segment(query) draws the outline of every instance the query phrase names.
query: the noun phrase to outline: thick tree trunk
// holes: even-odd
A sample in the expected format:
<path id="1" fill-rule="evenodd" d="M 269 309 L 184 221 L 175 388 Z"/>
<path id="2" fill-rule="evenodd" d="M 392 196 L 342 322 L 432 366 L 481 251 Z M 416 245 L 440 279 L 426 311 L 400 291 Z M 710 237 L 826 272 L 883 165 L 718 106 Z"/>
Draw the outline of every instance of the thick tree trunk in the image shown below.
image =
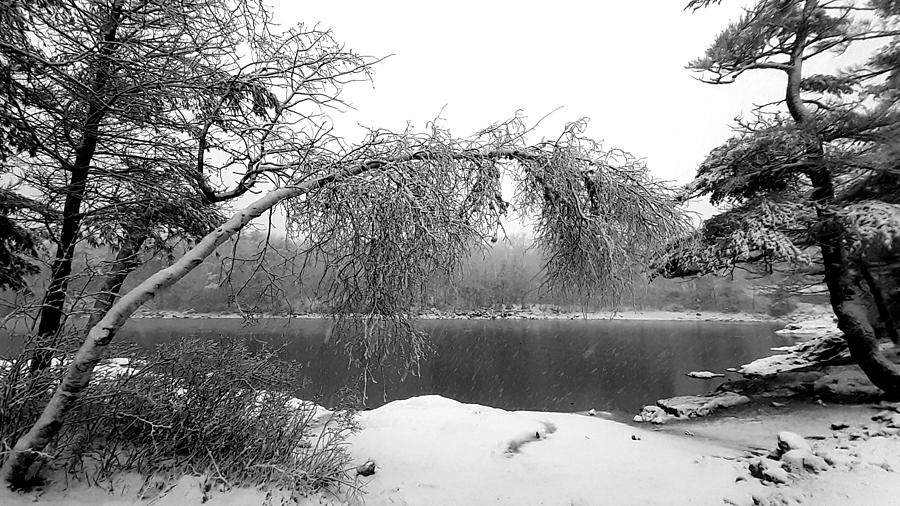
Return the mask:
<path id="1" fill-rule="evenodd" d="M 873 384 L 892 397 L 900 397 L 900 367 L 889 360 L 882 354 L 876 333 L 870 322 L 864 293 L 858 278 L 850 268 L 850 262 L 842 243 L 843 228 L 837 223 L 834 217 L 822 216 L 821 229 L 818 234 L 824 263 L 826 284 L 829 290 L 832 307 L 838 320 L 838 326 L 847 342 L 852 358 L 862 369 Z"/>
<path id="2" fill-rule="evenodd" d="M 60 238 L 51 271 L 50 283 L 43 299 L 38 323 L 37 334 L 40 347 L 34 354 L 30 367 L 32 372 L 43 370 L 49 367 L 57 341 L 57 337 L 63 322 L 63 311 L 75 247 L 81 223 L 80 207 L 83 201 L 88 173 L 87 166 L 75 166 L 71 170 L 71 179 L 66 189 L 66 193 Z"/>
<path id="3" fill-rule="evenodd" d="M 832 307 L 853 359 L 861 367 L 873 384 L 892 396 L 900 396 L 900 367 L 885 358 L 881 352 L 877 336 L 870 322 L 866 302 L 866 292 L 860 285 L 858 277 L 852 270 L 853 264 L 843 243 L 844 228 L 840 225 L 832 207 L 835 199 L 834 177 L 824 162 L 824 148 L 820 138 L 810 143 L 808 153 L 810 164 L 807 174 L 813 187 L 811 198 L 817 207 L 818 221 L 817 237 L 821 249 L 825 272 L 825 279 L 829 292 Z M 816 119 L 802 99 L 801 88 L 803 73 L 804 53 L 808 45 L 809 24 L 818 5 L 817 0 L 806 0 L 804 4 L 802 22 L 798 24 L 787 72 L 788 76 L 785 99 L 790 114 L 799 127 L 809 132 L 817 132 Z"/>
<path id="4" fill-rule="evenodd" d="M 860 261 L 858 264 L 862 276 L 866 283 L 870 295 L 874 302 L 881 325 L 879 329 L 879 337 L 883 334 L 896 344 L 900 344 L 900 334 L 892 312 L 881 286 L 865 261 Z"/>
<path id="5" fill-rule="evenodd" d="M 91 165 L 100 137 L 100 127 L 109 105 L 102 99 L 113 70 L 109 63 L 103 62 L 94 74 L 90 89 L 90 96 L 86 97 L 87 115 L 80 129 L 81 141 L 75 152 L 75 162 L 65 164 L 63 169 L 69 172 L 70 178 L 65 190 L 65 197 L 60 235 L 54 262 L 51 269 L 51 279 L 43 300 L 37 331 L 39 348 L 33 356 L 30 369 L 35 372 L 49 367 L 63 321 L 65 299 L 72 268 L 72 261 L 82 222 L 81 208 L 84 198 Z M 103 58 L 110 56 L 114 50 L 117 31 L 123 11 L 123 0 L 116 0 L 111 7 L 108 18 L 101 30 L 99 55 Z"/>

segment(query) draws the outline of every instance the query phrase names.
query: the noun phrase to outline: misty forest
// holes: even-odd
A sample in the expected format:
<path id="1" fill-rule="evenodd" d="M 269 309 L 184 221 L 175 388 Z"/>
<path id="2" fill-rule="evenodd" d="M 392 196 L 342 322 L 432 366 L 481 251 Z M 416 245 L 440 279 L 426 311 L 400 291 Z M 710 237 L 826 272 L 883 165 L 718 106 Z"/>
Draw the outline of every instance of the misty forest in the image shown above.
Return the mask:
<path id="1" fill-rule="evenodd" d="M 900 3 L 893 0 L 684 0 L 684 5 L 547 5 L 532 10 L 513 3 L 467 7 L 301 4 L 270 0 L 7 0 L 0 7 L 0 504 L 92 504 L 677 505 L 799 505 L 900 504 Z M 532 26 L 547 30 L 543 37 L 518 29 Z"/>

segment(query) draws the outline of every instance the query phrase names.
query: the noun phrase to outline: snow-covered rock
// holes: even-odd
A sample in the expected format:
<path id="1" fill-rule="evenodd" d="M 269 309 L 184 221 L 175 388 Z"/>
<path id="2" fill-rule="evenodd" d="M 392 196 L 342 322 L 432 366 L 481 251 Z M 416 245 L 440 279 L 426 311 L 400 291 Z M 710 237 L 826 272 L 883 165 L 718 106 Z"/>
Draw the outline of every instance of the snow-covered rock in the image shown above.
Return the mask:
<path id="1" fill-rule="evenodd" d="M 788 451 L 781 456 L 782 467 L 791 472 L 800 472 L 807 471 L 817 473 L 828 470 L 830 466 L 823 458 L 816 455 L 809 451 L 798 449 L 794 449 Z"/>
<path id="2" fill-rule="evenodd" d="M 782 431 L 777 434 L 777 447 L 779 454 L 783 454 L 792 450 L 801 450 L 805 452 L 812 452 L 811 446 L 809 444 L 803 437 L 793 432 L 787 431 Z"/>
<path id="3" fill-rule="evenodd" d="M 872 421 L 877 421 L 884 422 L 888 428 L 900 428 L 900 413 L 884 410 L 872 417 Z"/>
<path id="4" fill-rule="evenodd" d="M 655 424 L 663 424 L 676 418 L 676 417 L 668 413 L 659 406 L 647 405 L 642 408 L 639 414 L 634 416 L 633 421 L 640 423 L 647 422 Z"/>
<path id="5" fill-rule="evenodd" d="M 788 335 L 823 335 L 829 333 L 833 333 L 838 331 L 837 325 L 833 320 L 831 316 L 822 316 L 815 318 L 799 322 L 787 324 L 783 329 L 776 331 L 777 334 Z"/>
<path id="6" fill-rule="evenodd" d="M 851 357 L 845 341 L 840 333 L 833 332 L 809 340 L 793 346 L 773 348 L 773 351 L 783 351 L 784 353 L 762 358 L 741 366 L 738 372 L 746 376 L 755 377 L 765 377 L 784 372 L 798 370 L 818 365 L 841 364 L 850 363 Z"/>
<path id="7" fill-rule="evenodd" d="M 722 392 L 718 394 L 707 396 L 680 396 L 658 400 L 657 405 L 670 414 L 681 417 L 701 417 L 709 415 L 718 409 L 728 408 L 745 404 L 750 402 L 749 397 L 731 392 Z"/>
<path id="8" fill-rule="evenodd" d="M 749 468 L 751 475 L 765 482 L 769 482 L 779 484 L 785 484 L 790 482 L 790 474 L 782 468 L 779 462 L 765 457 L 761 457 L 754 460 L 749 464 Z"/>
<path id="9" fill-rule="evenodd" d="M 720 373 L 716 373 L 709 371 L 693 371 L 686 373 L 686 376 L 699 379 L 709 379 L 725 377 L 725 375 Z"/>

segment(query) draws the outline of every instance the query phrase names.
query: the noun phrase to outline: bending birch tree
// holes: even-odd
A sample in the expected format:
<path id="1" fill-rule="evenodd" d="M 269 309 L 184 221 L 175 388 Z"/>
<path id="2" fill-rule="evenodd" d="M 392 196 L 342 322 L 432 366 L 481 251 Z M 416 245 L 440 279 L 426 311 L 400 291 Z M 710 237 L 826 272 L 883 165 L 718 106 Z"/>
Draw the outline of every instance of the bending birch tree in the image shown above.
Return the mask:
<path id="1" fill-rule="evenodd" d="M 409 321 L 423 295 L 427 281 L 439 272 L 451 273 L 472 249 L 496 239 L 503 217 L 519 212 L 535 220 L 535 243 L 543 251 L 547 286 L 583 299 L 615 301 L 660 250 L 687 231 L 687 223 L 667 185 L 653 179 L 644 163 L 627 153 L 606 147 L 583 136 L 585 121 L 573 122 L 553 140 L 530 141 L 531 133 L 519 118 L 495 124 L 471 137 L 458 138 L 434 123 L 424 133 L 373 131 L 357 145 L 332 135 L 323 111 L 339 102 L 338 93 L 344 83 L 366 77 L 374 60 L 358 57 L 333 42 L 327 32 L 303 29 L 275 36 L 268 24 L 248 20 L 269 20 L 263 5 L 247 1 L 196 1 L 186 2 L 198 16 L 208 9 L 223 16 L 226 8 L 245 21 L 239 28 L 209 32 L 209 38 L 226 33 L 228 44 L 182 48 L 183 37 L 167 38 L 166 54 L 183 63 L 186 51 L 199 63 L 209 59 L 222 65 L 190 67 L 195 81 L 176 78 L 150 86 L 140 81 L 123 89 L 139 94 L 143 109 L 113 107 L 118 96 L 89 92 L 89 103 L 105 111 L 152 111 L 155 94 L 185 85 L 185 95 L 169 101 L 165 126 L 173 129 L 141 157 L 166 164 L 160 180 L 191 181 L 197 200 L 210 206 L 255 189 L 266 193 L 215 226 L 181 257 L 119 297 L 115 292 L 91 320 L 82 343 L 39 418 L 8 452 L 2 468 L 3 478 L 12 484 L 23 479 L 29 467 L 53 439 L 91 380 L 92 373 L 120 328 L 139 307 L 189 273 L 255 219 L 279 207 L 286 215 L 290 231 L 307 255 L 318 256 L 328 266 L 321 282 L 345 346 L 366 365 L 389 355 L 401 357 L 413 367 L 428 345 Z M 62 2 L 49 1 L 32 4 L 36 12 L 58 17 L 60 5 L 72 3 L 97 16 L 103 37 L 92 39 L 109 68 L 100 72 L 105 87 L 122 62 L 114 58 L 142 33 L 153 40 L 171 30 L 213 30 L 165 1 Z M 134 118 L 111 115 L 87 129 L 90 134 L 105 125 L 114 132 L 127 127 L 120 140 L 155 138 L 156 131 Z M 16 131 L 16 145 L 40 151 L 40 137 L 53 131 L 53 119 Z M 218 188 L 209 178 L 236 171 L 238 183 L 230 188 Z M 218 94 L 210 100 L 193 98 L 194 87 L 211 82 Z M 42 62 L 38 49 L 21 68 L 42 64 L 49 73 L 58 67 Z M 238 54 L 243 43 L 262 55 L 250 63 Z M 505 180 L 514 182 L 515 196 L 508 200 L 501 190 Z M 97 166 L 91 162 L 85 166 L 89 178 Z M 80 212 L 68 209 L 63 216 L 80 216 Z M 30 32 L 39 35 L 44 25 L 37 25 Z M 31 23 L 27 15 L 12 20 Z M 67 192 L 80 194 L 81 185 Z M 183 23 L 167 23 L 168 16 Z M 98 133 L 98 144 L 108 138 Z"/>

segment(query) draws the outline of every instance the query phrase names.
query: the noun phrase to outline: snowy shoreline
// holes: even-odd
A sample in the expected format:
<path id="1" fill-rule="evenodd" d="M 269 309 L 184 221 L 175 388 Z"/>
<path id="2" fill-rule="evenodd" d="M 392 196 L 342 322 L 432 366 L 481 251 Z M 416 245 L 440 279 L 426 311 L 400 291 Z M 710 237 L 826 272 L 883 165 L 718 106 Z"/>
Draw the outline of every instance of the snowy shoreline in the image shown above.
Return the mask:
<path id="1" fill-rule="evenodd" d="M 462 319 L 495 320 L 614 320 L 630 321 L 635 320 L 657 321 L 764 322 L 783 323 L 784 317 L 774 317 L 761 313 L 687 312 L 680 312 L 656 310 L 646 311 L 635 311 L 563 312 L 524 310 L 474 310 L 457 312 L 441 311 L 426 311 L 411 318 L 421 320 L 457 320 Z M 269 314 L 243 315 L 239 313 L 219 312 L 204 312 L 157 310 L 145 310 L 135 314 L 131 318 L 150 319 L 293 319 L 329 319 L 330 315 L 322 313 Z"/>
<path id="2" fill-rule="evenodd" d="M 895 470 L 900 470 L 900 403 L 878 405 L 832 405 L 800 399 L 790 404 L 764 402 L 744 406 L 714 417 L 679 420 L 662 427 L 630 425 L 587 413 L 512 411 L 460 402 L 432 394 L 393 402 L 357 415 L 361 430 L 348 440 L 353 465 L 374 461 L 375 474 L 353 478 L 363 495 L 323 493 L 302 499 L 298 504 L 437 505 L 475 504 L 618 505 L 784 505 L 815 504 L 825 506 L 883 503 L 884 498 L 900 497 L 900 481 Z M 15 506 L 37 503 L 52 504 L 165 505 L 200 504 L 231 506 L 272 502 L 271 490 L 235 488 L 204 495 L 202 475 L 174 477 L 173 485 L 158 497 L 138 500 L 136 494 L 142 481 L 135 475 L 126 475 L 115 485 L 116 495 L 82 483 L 54 483 L 38 493 L 21 494 L 0 490 L 0 503 Z M 817 310 L 791 316 L 788 334 L 821 333 L 831 322 L 827 314 Z M 108 368 L 127 368 L 130 364 L 110 361 Z"/>
<path id="3" fill-rule="evenodd" d="M 661 432 L 583 414 L 501 410 L 431 395 L 396 401 L 358 415 L 362 430 L 349 439 L 353 465 L 373 460 L 376 473 L 355 479 L 365 496 L 325 493 L 303 498 L 296 504 L 439 505 L 485 504 L 605 505 L 802 505 L 884 504 L 883 499 L 900 496 L 900 482 L 894 469 L 900 469 L 900 439 L 892 432 L 868 421 L 872 409 L 819 406 L 815 405 L 760 418 L 756 416 L 724 417 L 679 426 L 677 431 Z M 156 497 L 139 500 L 135 496 L 142 482 L 137 475 L 125 475 L 114 485 L 115 495 L 81 482 L 55 482 L 42 491 L 22 494 L 0 489 L 0 503 L 11 506 L 37 503 L 88 506 L 93 504 L 170 506 L 196 504 L 227 506 L 277 503 L 277 490 L 234 488 L 205 493 L 203 476 L 176 476 L 172 486 Z M 805 469 L 804 458 L 821 464 L 820 470 Z M 837 416 L 844 422 L 839 429 L 832 423 Z M 794 446 L 778 450 L 785 442 Z"/>

